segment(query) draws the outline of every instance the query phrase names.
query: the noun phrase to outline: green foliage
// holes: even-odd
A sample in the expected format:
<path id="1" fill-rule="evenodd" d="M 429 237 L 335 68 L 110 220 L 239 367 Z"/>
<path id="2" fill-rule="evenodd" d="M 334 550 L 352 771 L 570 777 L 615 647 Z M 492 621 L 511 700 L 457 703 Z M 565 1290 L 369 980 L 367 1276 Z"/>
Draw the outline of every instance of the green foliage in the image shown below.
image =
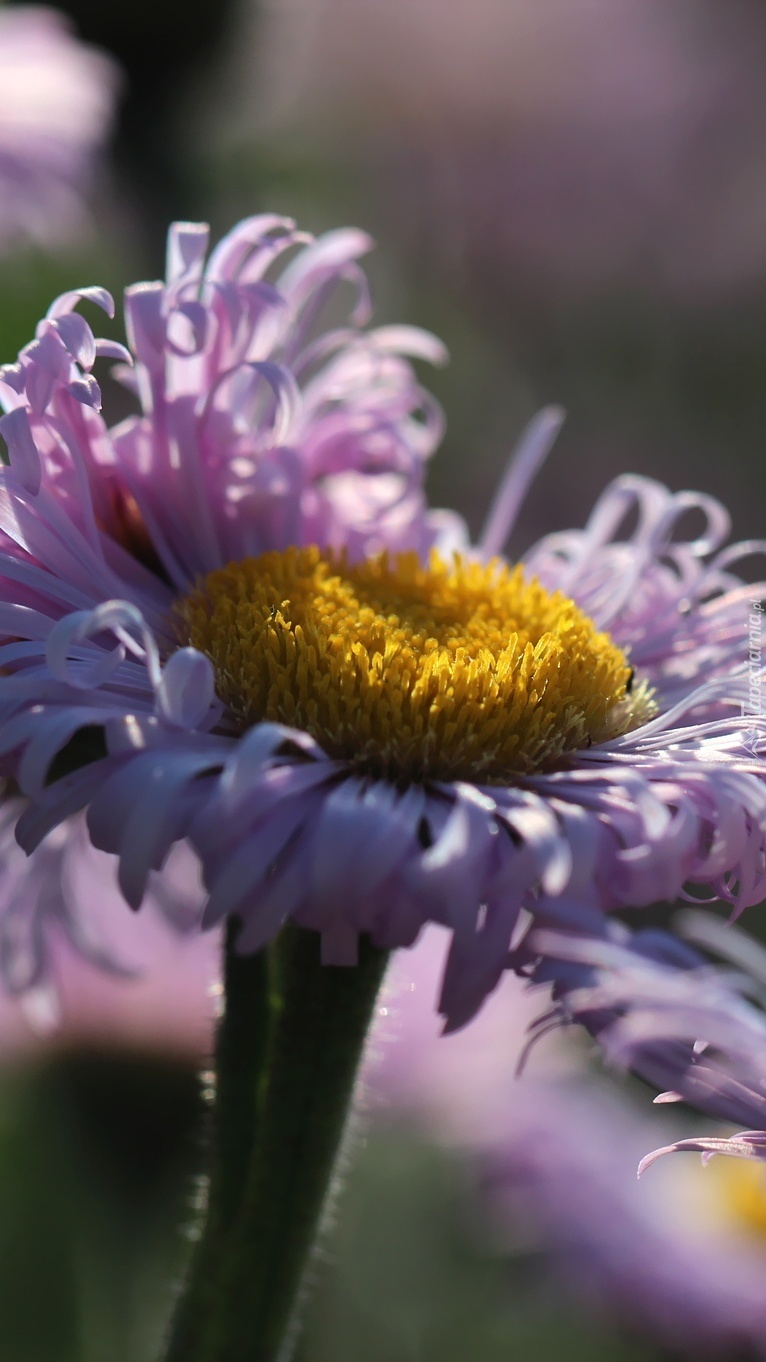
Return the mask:
<path id="1" fill-rule="evenodd" d="M 638 1362 L 653 1355 L 644 1344 L 616 1339 L 614 1332 L 578 1309 L 552 1281 L 537 1253 L 520 1247 L 511 1257 L 489 1241 L 486 1224 L 479 1225 L 461 1161 L 401 1130 L 375 1133 L 359 1151 L 339 1207 L 339 1221 L 317 1281 L 300 1362 L 434 1362 L 511 1362 L 511 1358 L 544 1362 Z"/>
<path id="2" fill-rule="evenodd" d="M 190 1069 L 141 1057 L 103 1055 L 62 1056 L 42 1067 L 5 1073 L 0 1081 L 0 1351 L 4 1362 L 143 1362 L 154 1355 L 170 1298 L 186 1249 L 176 1225 L 188 1222 L 193 1169 L 197 1163 L 199 1102 L 197 1077 Z"/>

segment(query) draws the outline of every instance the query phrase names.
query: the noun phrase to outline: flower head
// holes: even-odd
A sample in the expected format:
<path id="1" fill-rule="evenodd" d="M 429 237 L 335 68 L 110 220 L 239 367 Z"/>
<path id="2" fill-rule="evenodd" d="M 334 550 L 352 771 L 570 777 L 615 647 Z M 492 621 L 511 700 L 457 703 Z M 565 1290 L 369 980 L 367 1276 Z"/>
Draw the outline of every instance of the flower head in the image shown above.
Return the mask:
<path id="1" fill-rule="evenodd" d="M 94 159 L 109 133 L 118 82 L 118 72 L 107 56 L 78 42 L 72 35 L 66 19 L 50 8 L 35 6 L 4 7 L 0 13 L 0 240 L 3 244 L 23 234 L 54 243 L 69 237 L 83 223 L 82 200 Z"/>
<path id="2" fill-rule="evenodd" d="M 453 934 L 440 1005 L 451 1027 L 466 1022 L 500 977 L 527 917 L 587 930 L 611 909 L 641 906 L 699 884 L 741 907 L 761 897 L 766 880 L 766 766 L 763 719 L 750 714 L 746 616 L 752 594 L 733 569 L 753 545 L 725 547 L 729 520 L 717 502 L 622 477 L 605 492 L 585 529 L 543 539 L 515 569 L 498 560 L 527 484 L 561 420 L 553 411 L 533 422 L 476 547 L 457 516 L 429 510 L 423 494 L 424 465 L 441 432 L 439 412 L 415 379 L 408 357 L 441 359 L 439 343 L 412 328 L 367 328 L 367 293 L 357 260 L 370 242 L 349 230 L 310 242 L 282 218 L 261 217 L 242 224 L 208 256 L 206 229 L 184 223 L 170 231 L 167 282 L 133 286 L 125 297 L 129 350 L 98 342 L 74 308 L 80 297 L 109 306 L 98 289 L 59 298 L 16 364 L 1 371 L 10 466 L 0 472 L 1 626 L 0 747 L 32 802 L 17 831 L 27 850 L 67 815 L 86 806 L 93 843 L 120 858 L 121 891 L 134 907 L 175 841 L 187 838 L 200 858 L 209 895 L 205 923 L 241 917 L 240 949 L 256 950 L 287 918 L 320 932 L 327 961 L 352 962 L 360 932 L 383 948 L 412 944 L 426 920 L 442 922 Z M 123 375 L 135 394 L 138 413 L 113 428 L 105 423 L 91 367 L 98 354 L 135 362 Z M 347 326 L 321 331 L 323 304 L 342 284 L 357 294 Z M 691 539 L 678 531 L 689 509 L 703 512 L 704 531 Z"/>

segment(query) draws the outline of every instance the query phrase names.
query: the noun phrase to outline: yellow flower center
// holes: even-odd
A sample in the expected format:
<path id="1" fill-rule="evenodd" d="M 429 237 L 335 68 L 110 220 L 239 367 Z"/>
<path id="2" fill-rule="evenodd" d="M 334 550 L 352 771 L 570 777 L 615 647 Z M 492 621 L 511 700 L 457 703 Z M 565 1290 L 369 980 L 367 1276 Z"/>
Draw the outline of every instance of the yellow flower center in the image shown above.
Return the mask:
<path id="1" fill-rule="evenodd" d="M 707 1178 L 712 1174 L 719 1195 L 729 1218 L 752 1235 L 763 1240 L 766 1236 L 766 1170 L 761 1162 L 724 1157 L 713 1159 L 704 1171 Z"/>
<path id="2" fill-rule="evenodd" d="M 562 755 L 634 725 L 637 708 L 646 713 L 647 692 L 626 698 L 631 671 L 624 655 L 571 600 L 497 561 L 484 565 L 456 558 L 448 564 L 434 552 L 425 567 L 414 553 L 378 557 L 354 566 L 309 547 L 272 552 L 213 571 L 177 606 L 184 640 L 209 656 L 215 668 L 218 693 L 243 728 L 264 720 L 280 722 L 310 733 L 327 752 L 377 776 L 397 781 L 466 779 L 492 783 L 552 766 Z"/>

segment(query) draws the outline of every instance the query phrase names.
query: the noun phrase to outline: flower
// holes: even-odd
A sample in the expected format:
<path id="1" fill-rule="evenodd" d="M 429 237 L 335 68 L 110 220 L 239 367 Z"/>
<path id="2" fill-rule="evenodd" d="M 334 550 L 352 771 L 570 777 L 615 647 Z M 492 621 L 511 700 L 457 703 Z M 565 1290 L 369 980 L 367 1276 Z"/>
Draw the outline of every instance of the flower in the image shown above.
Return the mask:
<path id="1" fill-rule="evenodd" d="M 683 915 L 677 925 L 685 935 L 737 968 L 724 970 L 678 939 L 661 932 L 639 932 L 633 936 L 613 923 L 600 941 L 544 931 L 537 940 L 538 963 L 532 972 L 538 981 L 554 981 L 555 1008 L 541 1022 L 542 1032 L 570 1020 L 583 1024 L 597 1039 L 610 1060 L 628 1067 L 660 1091 L 656 1101 L 664 1104 L 683 1101 L 715 1119 L 757 1127 L 726 1136 L 717 1133 L 678 1140 L 642 1158 L 639 1174 L 663 1154 L 684 1149 L 702 1153 L 704 1162 L 717 1153 L 760 1162 L 766 1158 L 766 952 L 762 945 L 709 913 L 694 912 Z"/>
<path id="2" fill-rule="evenodd" d="M 367 329 L 367 294 L 357 260 L 370 244 L 362 233 L 341 230 L 312 242 L 273 215 L 242 223 L 206 259 L 207 230 L 185 223 L 170 229 L 167 283 L 135 285 L 125 295 L 129 349 L 96 340 L 74 307 L 81 298 L 110 307 L 102 290 L 85 290 L 58 298 L 16 363 L 0 371 L 10 464 L 0 472 L 1 753 L 31 801 L 16 830 L 27 851 L 67 816 L 86 806 L 93 844 L 119 858 L 119 887 L 134 907 L 175 841 L 187 839 L 200 857 L 209 897 L 204 924 L 241 918 L 240 950 L 255 951 L 288 919 L 320 932 L 327 962 L 353 963 L 359 933 L 385 949 L 412 944 L 426 920 L 442 922 L 453 934 L 439 1007 L 453 1029 L 467 1021 L 497 983 L 530 919 L 587 931 L 610 910 L 647 905 L 697 884 L 740 907 L 760 900 L 766 885 L 764 718 L 751 710 L 748 615 L 760 589 L 743 584 L 734 569 L 755 544 L 725 546 L 729 518 L 716 501 L 637 478 L 620 477 L 603 495 L 584 530 L 546 537 L 514 569 L 499 559 L 526 487 L 561 422 L 557 411 L 542 412 L 523 439 L 478 545 L 472 547 L 459 516 L 429 510 L 422 491 L 424 466 L 440 435 L 440 414 L 416 381 L 407 356 L 441 360 L 439 343 L 410 327 Z M 92 366 L 98 355 L 136 361 L 126 372 L 139 412 L 111 429 L 102 417 Z M 357 289 L 348 325 L 322 333 L 322 306 L 344 280 Z M 686 538 L 679 525 L 691 510 L 703 514 L 703 531 Z"/>
<path id="3" fill-rule="evenodd" d="M 115 64 L 105 55 L 79 42 L 72 34 L 68 21 L 54 10 L 39 6 L 4 7 L 0 13 L 0 241 L 2 245 L 24 234 L 50 243 L 70 238 L 83 224 L 82 197 L 96 156 L 109 132 L 119 80 Z"/>
<path id="4" fill-rule="evenodd" d="M 102 1045 L 107 1041 L 190 1052 L 197 1057 L 210 1051 L 215 980 L 217 976 L 216 934 L 200 936 L 197 930 L 203 896 L 194 857 L 184 845 L 175 848 L 161 876 L 151 875 L 145 907 L 139 918 L 126 912 L 114 876 L 114 859 L 91 846 L 82 814 L 59 824 L 29 857 L 21 851 L 12 833 L 24 801 L 11 797 L 2 804 L 0 827 L 0 974 L 5 991 L 0 996 L 0 1054 L 76 1040 Z"/>
<path id="5" fill-rule="evenodd" d="M 518 978 L 507 977 L 471 1026 L 453 1036 L 441 1037 L 432 1004 L 442 952 L 439 928 L 430 928 L 413 951 L 396 956 L 386 982 L 363 1076 L 366 1123 L 374 1142 L 375 1127 L 408 1124 L 458 1154 L 466 1173 L 471 1230 L 485 1228 L 494 1249 L 507 1249 L 513 1264 L 528 1254 L 557 1291 L 563 1286 L 578 1302 L 687 1356 L 723 1356 L 734 1343 L 766 1346 L 766 1319 L 762 1287 L 766 1250 L 766 1182 L 749 1175 L 763 1171 L 722 1161 L 717 1169 L 693 1163 L 657 1169 L 639 1184 L 633 1170 L 652 1138 L 653 1126 L 632 1094 L 606 1084 L 586 1068 L 584 1050 L 561 1028 L 533 1051 L 522 1077 L 516 1061 L 530 1023 L 541 1008 L 540 989 L 526 989 Z M 665 1107 L 666 1138 L 685 1133 L 676 1109 Z"/>

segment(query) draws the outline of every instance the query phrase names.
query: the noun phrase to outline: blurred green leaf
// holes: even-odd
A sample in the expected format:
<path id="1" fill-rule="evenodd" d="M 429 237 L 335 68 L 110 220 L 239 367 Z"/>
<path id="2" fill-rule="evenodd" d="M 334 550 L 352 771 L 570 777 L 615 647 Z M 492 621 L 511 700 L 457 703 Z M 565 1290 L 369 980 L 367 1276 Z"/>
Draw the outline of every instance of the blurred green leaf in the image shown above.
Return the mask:
<path id="1" fill-rule="evenodd" d="M 183 1066 L 138 1056 L 80 1055 L 59 1058 L 42 1067 L 2 1074 L 0 1085 L 0 1354 L 4 1362 L 147 1362 L 154 1355 L 186 1249 L 179 1225 L 191 1222 L 189 1208 L 198 1149 L 200 1104 L 196 1074 Z"/>

